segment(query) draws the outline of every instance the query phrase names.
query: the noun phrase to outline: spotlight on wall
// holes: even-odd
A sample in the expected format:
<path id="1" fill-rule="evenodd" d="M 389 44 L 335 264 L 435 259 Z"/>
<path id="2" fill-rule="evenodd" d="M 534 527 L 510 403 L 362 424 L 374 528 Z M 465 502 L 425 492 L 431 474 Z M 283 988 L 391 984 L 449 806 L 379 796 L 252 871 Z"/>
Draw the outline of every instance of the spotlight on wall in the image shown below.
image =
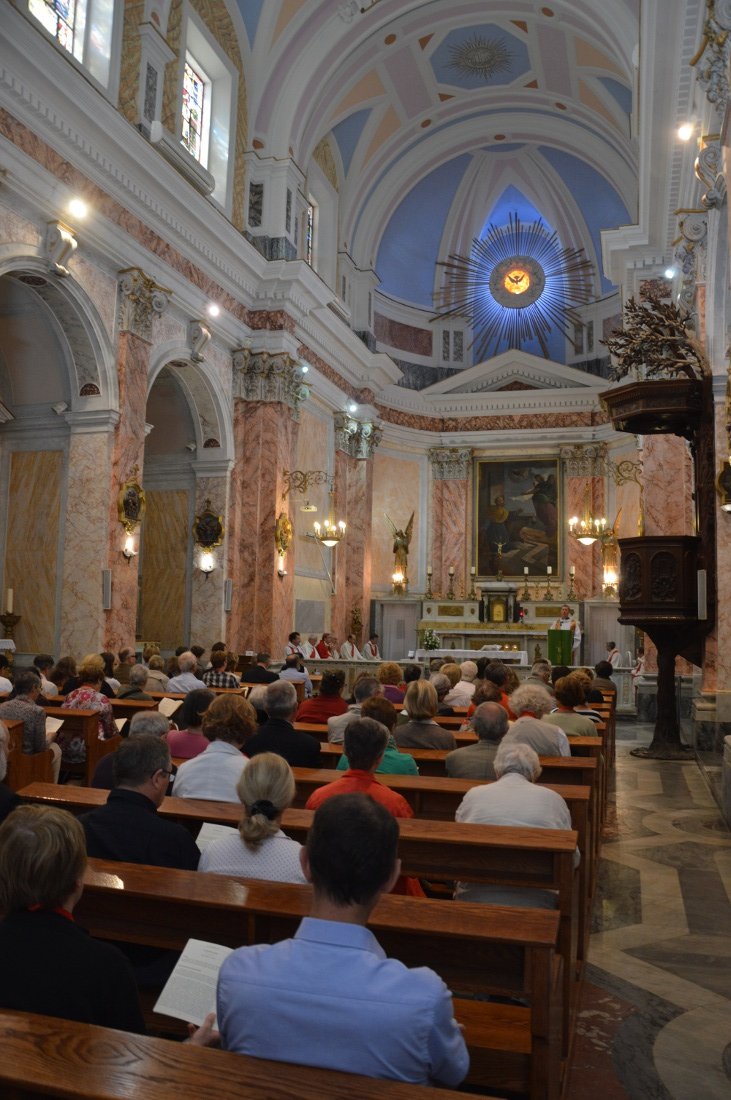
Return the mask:
<path id="1" fill-rule="evenodd" d="M 665 278 L 669 279 L 673 279 L 675 276 L 675 270 L 672 266 L 665 269 L 664 274 Z"/>
<path id="2" fill-rule="evenodd" d="M 89 208 L 86 202 L 80 198 L 76 197 L 71 200 L 68 204 L 68 212 L 75 218 L 81 220 L 85 219 L 88 216 Z"/>
<path id="3" fill-rule="evenodd" d="M 686 143 L 692 136 L 695 128 L 693 122 L 685 122 L 678 127 L 677 134 L 678 139 Z"/>
<path id="4" fill-rule="evenodd" d="M 205 574 L 206 578 L 211 574 L 215 567 L 215 560 L 212 551 L 203 551 L 200 558 L 199 569 Z"/>
<path id="5" fill-rule="evenodd" d="M 355 414 L 358 410 L 358 406 L 356 403 L 352 402 L 348 404 L 348 412 L 352 414 Z"/>
<path id="6" fill-rule="evenodd" d="M 207 313 L 209 317 L 215 318 L 219 316 L 221 311 L 220 307 L 217 303 L 213 302 L 207 306 Z"/>

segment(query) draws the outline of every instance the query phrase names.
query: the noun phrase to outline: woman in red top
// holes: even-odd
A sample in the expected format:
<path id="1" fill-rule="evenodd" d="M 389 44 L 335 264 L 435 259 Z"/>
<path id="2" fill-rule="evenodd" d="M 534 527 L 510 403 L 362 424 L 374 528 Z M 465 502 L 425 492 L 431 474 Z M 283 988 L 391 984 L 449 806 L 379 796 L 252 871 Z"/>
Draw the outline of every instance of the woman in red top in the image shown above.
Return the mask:
<path id="1" fill-rule="evenodd" d="M 186 697 L 176 714 L 178 729 L 170 730 L 165 736 L 172 757 L 190 759 L 198 755 L 206 749 L 210 743 L 202 731 L 202 723 L 204 715 L 215 697 L 215 693 L 208 689 L 193 689 Z"/>
<path id="2" fill-rule="evenodd" d="M 346 712 L 348 707 L 341 694 L 345 681 L 345 674 L 341 669 L 323 672 L 319 695 L 303 700 L 296 714 L 296 721 L 325 723 L 329 717 L 337 716 Z"/>

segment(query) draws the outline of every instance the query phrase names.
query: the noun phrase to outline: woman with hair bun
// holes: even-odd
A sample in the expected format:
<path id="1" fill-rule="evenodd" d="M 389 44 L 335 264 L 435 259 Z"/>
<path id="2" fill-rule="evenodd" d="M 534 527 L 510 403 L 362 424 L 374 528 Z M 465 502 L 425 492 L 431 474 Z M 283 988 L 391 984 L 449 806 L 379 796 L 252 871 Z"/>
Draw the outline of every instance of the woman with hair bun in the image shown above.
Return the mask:
<path id="1" fill-rule="evenodd" d="M 237 834 L 232 833 L 212 842 L 202 853 L 198 870 L 265 880 L 301 883 L 306 881 L 300 865 L 301 845 L 284 834 L 280 828 L 282 814 L 293 802 L 295 791 L 295 783 L 291 768 L 284 758 L 274 753 L 262 753 L 253 757 L 243 771 L 236 790 L 243 805 L 243 815 Z"/>

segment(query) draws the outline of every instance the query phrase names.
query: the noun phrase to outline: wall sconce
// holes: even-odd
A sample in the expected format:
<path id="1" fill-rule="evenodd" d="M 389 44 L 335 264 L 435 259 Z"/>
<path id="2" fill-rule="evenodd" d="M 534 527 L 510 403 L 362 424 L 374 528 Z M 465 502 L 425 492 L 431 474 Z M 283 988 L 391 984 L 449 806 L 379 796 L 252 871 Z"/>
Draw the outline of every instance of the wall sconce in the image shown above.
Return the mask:
<path id="1" fill-rule="evenodd" d="M 275 543 L 278 554 L 277 575 L 283 579 L 287 574 L 285 567 L 285 555 L 291 544 L 293 535 L 293 527 L 288 515 L 283 510 L 277 518 L 275 526 Z"/>
<path id="2" fill-rule="evenodd" d="M 129 564 L 134 557 L 137 556 L 137 552 L 135 548 L 133 533 L 128 533 L 126 536 L 124 546 L 122 550 L 123 555 Z"/>
<path id="3" fill-rule="evenodd" d="M 224 528 L 221 516 L 217 515 L 211 508 L 211 499 L 206 499 L 204 503 L 204 509 L 195 517 L 192 530 L 195 545 L 201 550 L 199 565 L 201 571 L 207 579 L 215 567 L 215 558 L 212 551 L 223 543 Z"/>
<path id="4" fill-rule="evenodd" d="M 395 596 L 403 596 L 405 591 L 405 579 L 404 574 L 400 571 L 395 571 L 392 575 L 392 590 Z"/>
<path id="5" fill-rule="evenodd" d="M 137 479 L 138 473 L 138 466 L 134 465 L 130 478 L 121 487 L 118 497 L 118 517 L 126 533 L 124 546 L 121 552 L 129 565 L 138 552 L 135 547 L 134 532 L 143 519 L 145 508 L 145 493 Z"/>

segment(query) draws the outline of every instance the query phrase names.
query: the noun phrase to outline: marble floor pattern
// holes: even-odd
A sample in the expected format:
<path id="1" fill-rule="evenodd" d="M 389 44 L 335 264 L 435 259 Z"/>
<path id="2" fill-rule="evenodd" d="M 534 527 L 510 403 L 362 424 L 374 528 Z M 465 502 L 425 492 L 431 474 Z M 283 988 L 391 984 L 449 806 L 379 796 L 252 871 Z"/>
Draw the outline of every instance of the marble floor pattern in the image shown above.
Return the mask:
<path id="1" fill-rule="evenodd" d="M 731 1100 L 731 837 L 695 761 L 664 763 L 630 757 L 630 748 L 649 743 L 652 727 L 619 721 L 617 732 L 616 795 L 612 795 L 603 845 L 588 964 L 581 999 L 573 1064 L 566 1096 L 574 1100 Z"/>

